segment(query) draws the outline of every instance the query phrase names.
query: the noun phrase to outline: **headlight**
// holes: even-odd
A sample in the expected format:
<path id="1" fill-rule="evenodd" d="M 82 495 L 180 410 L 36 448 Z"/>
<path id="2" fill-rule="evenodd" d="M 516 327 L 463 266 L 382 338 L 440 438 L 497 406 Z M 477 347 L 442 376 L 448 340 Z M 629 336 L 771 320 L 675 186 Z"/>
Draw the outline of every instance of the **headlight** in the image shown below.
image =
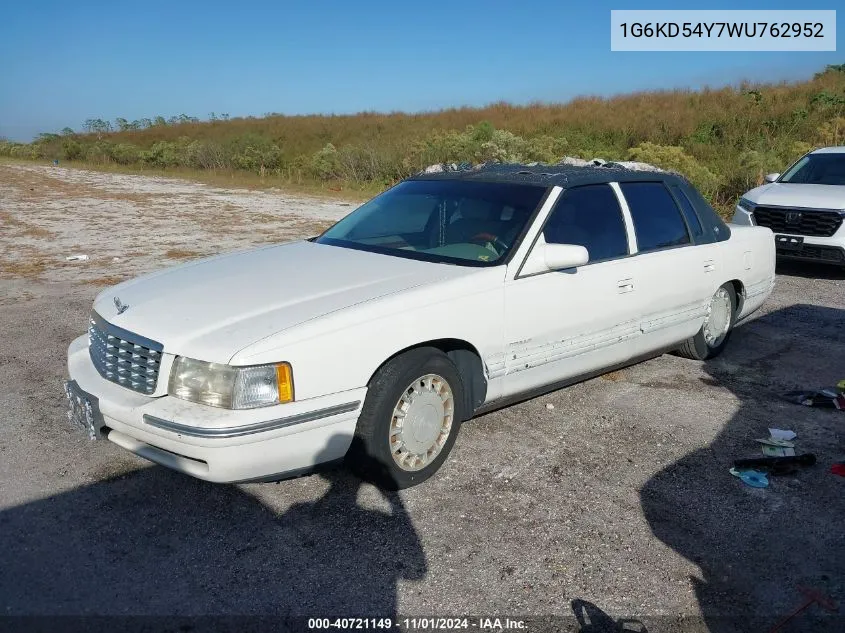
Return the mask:
<path id="1" fill-rule="evenodd" d="M 176 357 L 171 370 L 168 391 L 171 396 L 198 403 L 229 409 L 249 409 L 293 401 L 293 387 L 292 370 L 288 363 L 247 367 L 239 367 L 216 363 L 209 363 L 184 357 Z"/>
<path id="2" fill-rule="evenodd" d="M 740 198 L 738 202 L 738 206 L 745 210 L 749 212 L 753 212 L 756 206 L 756 204 L 744 198 Z"/>

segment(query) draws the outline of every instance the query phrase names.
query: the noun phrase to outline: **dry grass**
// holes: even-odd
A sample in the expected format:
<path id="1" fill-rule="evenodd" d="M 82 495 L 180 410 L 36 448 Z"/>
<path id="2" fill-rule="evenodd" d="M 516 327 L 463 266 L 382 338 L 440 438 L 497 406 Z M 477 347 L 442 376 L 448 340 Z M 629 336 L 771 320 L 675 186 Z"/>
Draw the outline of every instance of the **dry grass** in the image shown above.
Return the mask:
<path id="1" fill-rule="evenodd" d="M 53 237 L 54 233 L 44 228 L 23 221 L 17 218 L 7 211 L 0 211 L 0 227 L 5 232 L 9 231 L 15 237 L 31 237 L 39 239 L 47 239 Z"/>
<path id="2" fill-rule="evenodd" d="M 0 260 L 0 277 L 21 278 L 35 280 L 39 279 L 47 269 L 49 265 L 48 260 L 37 258 L 36 259 L 14 260 Z"/>
<path id="3" fill-rule="evenodd" d="M 460 130 L 484 120 L 523 136 L 547 134 L 568 136 L 575 132 L 588 132 L 611 137 L 622 135 L 631 146 L 646 140 L 664 144 L 674 144 L 696 132 L 702 123 L 717 122 L 727 127 L 732 136 L 747 137 L 765 132 L 767 124 L 790 117 L 796 109 L 806 107 L 812 97 L 822 91 L 841 93 L 845 77 L 842 73 L 825 73 L 810 81 L 769 84 L 746 83 L 739 86 L 685 90 L 639 92 L 607 98 L 589 96 L 579 97 L 567 103 L 537 103 L 521 106 L 500 102 L 481 108 L 456 108 L 418 114 L 365 112 L 353 115 L 271 116 L 155 127 L 144 130 L 121 132 L 108 135 L 110 140 L 148 147 L 158 141 L 174 141 L 181 137 L 224 142 L 248 134 L 256 134 L 273 139 L 291 156 L 312 153 L 329 141 L 339 147 L 346 144 L 393 149 L 405 148 L 410 141 L 441 130 Z M 749 95 L 754 90 L 763 96 L 759 101 Z"/>
<path id="4" fill-rule="evenodd" d="M 83 280 L 83 283 L 101 287 L 107 287 L 115 285 L 125 280 L 126 276 L 111 275 L 93 278 Z"/>
<path id="5" fill-rule="evenodd" d="M 4 184 L 14 187 L 20 193 L 23 200 L 31 202 L 59 198 L 75 198 L 95 195 L 99 200 L 124 201 L 139 204 L 146 204 L 155 198 L 155 194 L 120 191 L 111 191 L 92 187 L 83 183 L 67 181 L 58 176 L 53 176 L 48 173 L 35 173 L 18 169 L 12 169 L 0 163 L 0 179 Z M 16 161 L 4 158 L 3 163 L 33 164 L 30 161 Z"/>
<path id="6" fill-rule="evenodd" d="M 199 183 L 41 166 L 30 163 L 0 165 L 0 273 L 4 278 L 39 279 L 50 282 L 78 282 L 99 286 L 111 285 L 144 272 L 214 254 L 308 237 L 346 213 L 350 205 L 330 200 L 296 196 L 275 192 L 209 187 Z M 69 262 L 67 256 L 85 254 L 89 259 Z"/>
<path id="7" fill-rule="evenodd" d="M 708 172 L 690 175 L 722 212 L 730 209 L 736 197 L 758 182 L 763 172 L 778 171 L 810 147 L 845 143 L 845 74 L 843 65 L 804 81 L 769 84 L 748 83 L 708 89 L 641 92 L 607 98 L 584 96 L 563 104 L 535 103 L 523 107 L 501 102 L 481 108 L 459 108 L 413 114 L 368 112 L 339 116 L 267 116 L 167 125 L 98 135 L 86 134 L 54 138 L 20 148 L 5 144 L 6 155 L 39 158 L 87 157 L 88 161 L 78 164 L 104 171 L 183 177 L 220 186 L 284 190 L 357 200 L 367 198 L 432 161 L 494 160 L 476 148 L 455 145 L 449 136 L 486 121 L 497 130 L 515 134 L 529 151 L 515 156 L 543 156 L 542 160 L 556 160 L 563 154 L 590 158 L 598 156 L 613 160 L 624 159 L 644 143 L 680 150 L 686 164 Z M 325 158 L 329 142 L 337 150 Z M 73 144 L 74 152 L 67 151 L 65 145 Z"/>
<path id="8" fill-rule="evenodd" d="M 347 200 L 351 202 L 361 202 L 367 200 L 382 190 L 383 186 L 376 183 L 328 183 L 316 182 L 305 179 L 291 179 L 278 175 L 268 175 L 262 178 L 257 174 L 243 170 L 229 169 L 208 170 L 183 167 L 173 167 L 165 169 L 150 167 L 140 163 L 129 165 L 120 165 L 113 163 L 95 163 L 84 161 L 62 161 L 60 166 L 92 170 L 100 172 L 179 179 L 211 185 L 217 187 L 256 190 L 282 190 L 287 193 L 299 194 L 321 198 Z M 33 164 L 32 160 L 24 160 L 3 156 L 2 162 L 12 164 Z M 49 165 L 51 161 L 39 159 L 38 164 Z M 129 199 L 129 194 L 117 194 L 123 199 Z"/>
<path id="9" fill-rule="evenodd" d="M 628 379 L 627 375 L 624 369 L 609 372 L 602 375 L 601 376 L 602 379 L 614 382 L 624 382 Z"/>
<path id="10" fill-rule="evenodd" d="M 170 259 L 183 260 L 193 259 L 195 258 L 202 257 L 204 254 L 200 252 L 188 249 L 180 248 L 174 248 L 165 252 L 164 256 Z"/>

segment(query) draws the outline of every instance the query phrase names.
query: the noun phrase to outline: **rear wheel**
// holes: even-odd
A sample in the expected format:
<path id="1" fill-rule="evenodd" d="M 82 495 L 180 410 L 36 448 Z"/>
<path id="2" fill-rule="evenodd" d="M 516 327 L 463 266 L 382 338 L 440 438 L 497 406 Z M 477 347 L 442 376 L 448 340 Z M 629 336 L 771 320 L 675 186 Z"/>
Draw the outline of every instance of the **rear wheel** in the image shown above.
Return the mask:
<path id="1" fill-rule="evenodd" d="M 733 284 L 728 283 L 720 287 L 710 300 L 702 327 L 697 334 L 686 341 L 679 347 L 676 353 L 683 357 L 695 360 L 706 360 L 714 357 L 721 353 L 727 345 L 735 322 L 737 301 Z"/>
<path id="2" fill-rule="evenodd" d="M 386 363 L 375 375 L 370 384 L 349 455 L 352 468 L 361 475 L 386 488 L 401 489 L 421 483 L 433 475 L 445 461 L 456 439 L 460 423 L 464 416 L 463 405 L 463 384 L 456 367 L 444 353 L 435 348 L 418 348 L 400 355 Z"/>

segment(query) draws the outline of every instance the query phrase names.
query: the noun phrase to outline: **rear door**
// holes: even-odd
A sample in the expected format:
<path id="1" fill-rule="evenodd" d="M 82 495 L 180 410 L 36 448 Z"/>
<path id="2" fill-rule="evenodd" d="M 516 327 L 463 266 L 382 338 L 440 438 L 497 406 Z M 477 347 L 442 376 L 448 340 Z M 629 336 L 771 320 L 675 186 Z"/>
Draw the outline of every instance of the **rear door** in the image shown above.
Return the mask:
<path id="1" fill-rule="evenodd" d="M 638 342 L 640 353 L 655 351 L 680 342 L 696 333 L 701 325 L 706 307 L 715 289 L 718 266 L 718 244 L 701 243 L 703 231 L 699 218 L 681 189 L 672 183 L 656 182 L 621 182 L 619 187 L 631 219 L 636 245 L 636 253 L 632 267 L 637 273 L 637 288 L 642 305 L 640 321 L 643 336 Z"/>

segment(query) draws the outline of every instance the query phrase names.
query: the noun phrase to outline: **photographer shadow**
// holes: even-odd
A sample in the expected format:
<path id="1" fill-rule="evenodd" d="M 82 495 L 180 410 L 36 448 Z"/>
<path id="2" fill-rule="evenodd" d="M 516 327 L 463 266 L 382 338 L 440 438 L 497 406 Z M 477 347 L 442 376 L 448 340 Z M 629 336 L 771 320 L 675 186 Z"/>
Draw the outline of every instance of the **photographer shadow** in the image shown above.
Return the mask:
<path id="1" fill-rule="evenodd" d="M 210 484 L 154 466 L 0 512 L 0 539 L 4 544 L 0 590 L 4 614 L 214 615 L 347 616 L 396 617 L 398 582 L 423 579 L 428 568 L 419 536 L 398 494 L 368 487 L 364 495 L 372 507 L 362 507 L 358 502 L 363 482 L 341 469 L 321 473 L 329 488 L 316 500 L 297 503 L 279 514 L 248 493 L 256 487 Z M 291 494 L 298 494 L 302 488 L 291 487 Z"/>
<path id="2" fill-rule="evenodd" d="M 843 370 L 842 351 L 845 347 L 845 310 L 806 304 L 796 304 L 764 315 L 738 328 L 723 355 L 704 363 L 707 386 L 727 388 L 738 403 L 736 412 L 707 447 L 689 453 L 652 476 L 639 491 L 643 513 L 655 537 L 700 568 L 701 576 L 690 578 L 707 630 L 715 633 L 768 631 L 778 619 L 802 601 L 795 586 L 802 584 L 817 587 L 841 599 L 845 586 L 841 563 L 845 558 L 845 542 L 836 526 L 841 523 L 841 488 L 824 465 L 833 462 L 842 449 L 841 412 L 797 406 L 783 401 L 779 394 L 791 389 L 826 386 L 837 366 Z M 791 476 L 771 478 L 769 489 L 750 488 L 728 473 L 734 459 L 761 454 L 754 438 L 765 437 L 769 426 L 797 431 L 796 453 L 815 452 L 820 464 Z M 789 625 L 788 631 L 841 631 L 841 623 L 813 608 Z"/>

